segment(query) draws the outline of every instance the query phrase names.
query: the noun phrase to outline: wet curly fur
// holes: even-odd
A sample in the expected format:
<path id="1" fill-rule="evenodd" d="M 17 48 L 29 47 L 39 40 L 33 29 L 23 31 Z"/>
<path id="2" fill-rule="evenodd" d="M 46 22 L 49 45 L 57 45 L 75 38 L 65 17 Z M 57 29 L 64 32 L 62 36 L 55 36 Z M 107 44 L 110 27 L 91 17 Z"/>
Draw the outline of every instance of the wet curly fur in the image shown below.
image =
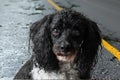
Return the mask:
<path id="1" fill-rule="evenodd" d="M 32 51 L 33 49 L 32 57 L 21 69 L 17 74 L 15 77 L 15 79 L 21 78 L 24 79 L 31 78 L 31 77 L 28 73 L 32 70 L 33 64 L 37 62 L 40 69 L 44 69 L 47 72 L 59 72 L 61 67 L 59 63 L 64 61 L 58 59 L 59 56 L 67 56 L 72 54 L 74 55 L 75 53 L 75 58 L 74 56 L 73 60 L 70 60 L 70 64 L 71 63 L 76 65 L 76 69 L 78 72 L 79 78 L 84 79 L 89 79 L 91 76 L 91 71 L 96 62 L 98 49 L 101 44 L 101 40 L 100 31 L 96 23 L 82 15 L 82 14 L 75 11 L 71 11 L 63 11 L 51 14 L 46 16 L 42 19 L 34 23 L 30 28 L 30 40 L 32 41 L 33 45 Z M 58 50 L 58 54 L 57 51 L 55 54 L 55 50 Z M 72 53 L 67 53 L 70 52 Z M 67 62 L 68 63 L 69 63 L 69 61 Z"/>

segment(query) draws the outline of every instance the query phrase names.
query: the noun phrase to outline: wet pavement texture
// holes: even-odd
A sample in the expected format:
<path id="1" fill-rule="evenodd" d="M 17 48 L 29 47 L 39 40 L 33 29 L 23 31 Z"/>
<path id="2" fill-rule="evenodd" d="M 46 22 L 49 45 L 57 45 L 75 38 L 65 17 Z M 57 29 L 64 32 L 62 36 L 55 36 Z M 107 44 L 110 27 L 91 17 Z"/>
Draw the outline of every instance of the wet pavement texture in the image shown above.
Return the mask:
<path id="1" fill-rule="evenodd" d="M 31 23 L 39 19 L 43 16 L 42 12 L 43 9 L 44 11 L 44 6 L 43 6 L 41 1 L 22 0 L 21 0 L 1 0 L 0 3 L 0 45 L 1 43 L 0 50 L 0 80 L 12 80 L 13 77 L 18 70 L 25 61 L 30 57 L 30 53 L 28 53 L 28 39 L 29 27 Z M 38 7 L 42 9 L 42 10 L 36 10 Z"/>
<path id="2" fill-rule="evenodd" d="M 32 23 L 40 19 L 46 15 L 52 13 L 56 11 L 47 1 L 48 0 L 1 0 L 0 3 L 0 45 L 1 43 L 0 50 L 0 80 L 12 80 L 13 77 L 23 64 L 30 58 L 31 54 L 29 52 L 28 54 L 29 27 Z M 119 33 L 120 27 L 119 29 L 120 9 L 120 1 L 118 0 L 113 1 L 111 0 L 102 1 L 94 0 L 90 1 L 86 0 L 76 0 L 72 2 L 69 2 L 69 0 L 55 0 L 55 2 L 65 8 L 71 8 L 83 13 L 83 14 L 87 16 L 93 20 L 97 22 L 103 34 L 107 35 L 112 37 L 112 39 L 115 38 L 119 39 L 120 37 Z M 92 74 L 93 78 L 119 79 L 120 77 L 120 62 L 115 58 L 107 51 L 103 48 L 100 52 L 99 56 L 98 57 L 98 62 Z M 109 41 L 110 43 L 120 50 L 120 43 L 115 41 Z M 108 4 L 107 7 L 103 6 L 107 4 Z"/>

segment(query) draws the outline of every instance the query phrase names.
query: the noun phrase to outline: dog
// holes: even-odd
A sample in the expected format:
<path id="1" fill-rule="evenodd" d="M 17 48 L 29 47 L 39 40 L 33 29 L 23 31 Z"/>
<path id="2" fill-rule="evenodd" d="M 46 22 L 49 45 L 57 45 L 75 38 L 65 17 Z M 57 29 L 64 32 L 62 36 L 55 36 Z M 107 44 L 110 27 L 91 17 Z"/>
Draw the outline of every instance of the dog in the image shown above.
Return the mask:
<path id="1" fill-rule="evenodd" d="M 72 79 L 76 80 L 83 79 L 91 79 L 91 72 L 96 63 L 99 47 L 101 44 L 101 37 L 100 33 L 101 33 L 96 23 L 83 15 L 81 13 L 71 10 L 64 10 L 62 11 L 47 15 L 40 20 L 32 24 L 32 25 L 30 28 L 30 41 L 32 45 L 32 56 L 24 65 L 18 72 L 14 78 L 14 80 L 17 79 L 29 79 L 33 80 L 48 79 L 63 79 L 68 80 Z"/>

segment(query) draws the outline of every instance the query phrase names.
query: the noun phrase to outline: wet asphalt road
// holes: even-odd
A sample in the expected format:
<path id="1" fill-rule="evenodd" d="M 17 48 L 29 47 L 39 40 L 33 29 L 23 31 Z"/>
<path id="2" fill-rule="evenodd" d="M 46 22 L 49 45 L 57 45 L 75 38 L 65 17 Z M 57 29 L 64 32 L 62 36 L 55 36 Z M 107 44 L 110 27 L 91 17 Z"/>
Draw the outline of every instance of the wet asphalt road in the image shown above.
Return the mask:
<path id="1" fill-rule="evenodd" d="M 29 53 L 28 52 L 28 42 L 29 26 L 34 22 L 40 19 L 45 15 L 56 11 L 54 9 L 47 1 L 48 0 L 1 0 L 0 3 L 0 45 L 1 43 L 0 50 L 0 80 L 12 80 L 12 79 L 15 74 L 23 64 L 27 60 L 28 60 L 31 54 Z M 58 4 L 64 7 L 69 7 L 74 4 L 75 7 L 72 8 L 75 9 L 78 11 L 83 13 L 90 18 L 98 23 L 99 26 L 102 31 L 103 34 L 110 36 L 113 38 L 120 38 L 119 32 L 120 28 L 119 26 L 120 18 L 120 1 L 118 0 L 112 1 L 114 0 L 104 0 L 106 1 L 100 0 L 102 1 L 94 0 L 90 1 L 86 0 L 75 0 L 72 2 L 61 0 L 55 0 Z M 98 62 L 92 74 L 92 75 L 94 78 L 119 79 L 120 77 L 120 64 L 118 60 L 116 59 L 108 52 L 103 48 L 100 53 L 98 58 Z M 113 41 L 109 41 L 110 43 L 120 50 L 120 43 L 118 42 Z"/>
<path id="2" fill-rule="evenodd" d="M 80 11 L 81 11 L 85 13 L 87 14 L 85 15 L 89 15 L 88 16 L 99 24 L 101 30 L 103 31 L 101 32 L 113 38 L 118 38 L 120 41 L 120 1 L 118 0 L 80 0 L 80 4 L 78 4 L 82 7 L 76 9 Z M 76 5 L 77 3 L 77 1 L 75 0 L 76 1 L 74 1 Z"/>

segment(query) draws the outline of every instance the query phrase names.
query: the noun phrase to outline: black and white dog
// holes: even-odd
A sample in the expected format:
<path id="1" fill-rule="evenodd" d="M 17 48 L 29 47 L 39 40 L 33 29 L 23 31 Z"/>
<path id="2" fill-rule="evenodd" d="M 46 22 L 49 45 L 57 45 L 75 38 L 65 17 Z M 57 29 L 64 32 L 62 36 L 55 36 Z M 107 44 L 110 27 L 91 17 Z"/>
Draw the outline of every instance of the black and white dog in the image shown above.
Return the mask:
<path id="1" fill-rule="evenodd" d="M 48 15 L 39 21 L 35 22 L 30 28 L 30 39 L 33 44 L 32 49 L 32 55 L 31 59 L 27 61 L 24 65 L 19 71 L 14 78 L 15 79 L 30 79 L 34 80 L 47 79 L 64 79 L 68 80 L 72 79 L 76 80 L 83 79 L 90 79 L 91 77 L 91 71 L 96 62 L 97 57 L 98 49 L 101 44 L 101 40 L 100 31 L 96 23 L 82 15 L 82 14 L 75 11 L 69 10 L 59 12 Z"/>

